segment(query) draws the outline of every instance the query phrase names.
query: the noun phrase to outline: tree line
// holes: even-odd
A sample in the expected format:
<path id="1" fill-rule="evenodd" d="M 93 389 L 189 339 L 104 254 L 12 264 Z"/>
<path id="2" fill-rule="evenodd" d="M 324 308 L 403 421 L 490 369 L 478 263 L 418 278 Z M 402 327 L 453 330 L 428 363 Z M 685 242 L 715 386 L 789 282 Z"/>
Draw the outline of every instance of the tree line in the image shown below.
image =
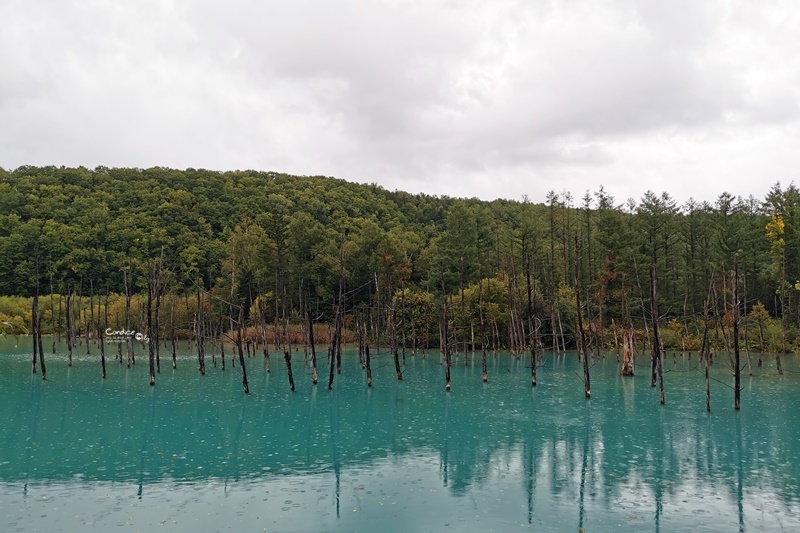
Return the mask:
<path id="1" fill-rule="evenodd" d="M 508 350 L 518 356 L 531 355 L 531 384 L 536 385 L 537 353 L 578 349 L 585 363 L 586 396 L 590 395 L 587 359 L 612 348 L 623 353 L 622 373 L 634 351 L 652 350 L 654 380 L 665 350 L 734 352 L 734 344 L 763 353 L 787 354 L 800 346 L 800 237 L 800 190 L 775 184 L 764 199 L 740 198 L 722 192 L 713 203 L 690 200 L 681 206 L 667 193 L 646 192 L 640 200 L 619 201 L 600 187 L 577 200 L 569 191 L 549 192 L 544 202 L 466 199 L 413 194 L 321 176 L 303 177 L 270 172 L 116 168 L 23 167 L 0 173 L 0 332 L 33 334 L 33 371 L 38 361 L 45 376 L 43 333 L 67 339 L 69 361 L 76 344 L 120 332 L 146 332 L 152 383 L 160 368 L 160 345 L 171 346 L 173 366 L 176 339 L 190 339 L 196 347 L 199 372 L 205 372 L 206 349 L 224 365 L 226 342 L 243 372 L 243 385 L 247 390 L 244 356 L 261 350 L 269 366 L 271 351 L 283 358 L 292 388 L 292 345 L 302 346 L 318 380 L 316 344 L 329 344 L 325 362 L 329 388 L 340 365 L 342 342 L 355 342 L 369 376 L 370 347 L 391 353 L 400 380 L 404 356 L 438 348 L 445 362 L 448 389 L 450 364 L 461 354 L 481 352 L 486 381 L 486 353 Z M 137 355 L 133 335 L 123 335 L 114 357 L 131 365 Z"/>

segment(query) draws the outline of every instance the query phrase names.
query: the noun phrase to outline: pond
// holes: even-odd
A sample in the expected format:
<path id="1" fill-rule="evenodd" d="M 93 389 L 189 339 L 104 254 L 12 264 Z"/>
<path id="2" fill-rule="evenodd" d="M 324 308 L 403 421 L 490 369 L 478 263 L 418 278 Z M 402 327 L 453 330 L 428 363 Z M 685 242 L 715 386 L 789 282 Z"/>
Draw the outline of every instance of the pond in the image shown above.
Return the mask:
<path id="1" fill-rule="evenodd" d="M 407 354 L 403 381 L 396 380 L 390 356 L 385 351 L 373 358 L 373 387 L 369 390 L 354 348 L 344 352 L 342 371 L 329 392 L 326 379 L 314 387 L 301 350 L 293 355 L 296 392 L 290 392 L 282 359 L 273 355 L 269 374 L 262 356 L 246 359 L 251 395 L 242 394 L 240 368 L 214 368 L 208 355 L 206 376 L 200 376 L 189 346 L 183 345 L 176 370 L 165 360 L 152 388 L 144 357 L 131 367 L 109 360 L 107 380 L 101 379 L 98 349 L 81 347 L 72 367 L 67 367 L 63 346 L 47 358 L 48 382 L 30 373 L 29 339 L 0 339 L 0 418 L 0 530 L 5 531 L 290 531 L 579 531 L 741 531 L 800 530 L 800 429 L 795 421 L 800 408 L 800 376 L 797 363 L 788 357 L 785 375 L 777 375 L 774 357 L 765 357 L 763 367 L 744 372 L 741 412 L 734 412 L 732 381 L 725 354 L 716 358 L 712 374 L 712 413 L 706 413 L 704 378 L 695 356 L 668 353 L 665 362 L 666 406 L 659 405 L 657 390 L 650 387 L 648 361 L 638 358 L 635 378 L 620 378 L 614 351 L 592 363 L 592 398 L 586 401 L 576 353 L 543 354 L 537 388 L 531 388 L 529 360 L 505 353 L 489 356 L 489 383 L 481 381 L 480 354 L 454 360 L 451 393 L 444 392 L 444 371 L 437 352 Z"/>

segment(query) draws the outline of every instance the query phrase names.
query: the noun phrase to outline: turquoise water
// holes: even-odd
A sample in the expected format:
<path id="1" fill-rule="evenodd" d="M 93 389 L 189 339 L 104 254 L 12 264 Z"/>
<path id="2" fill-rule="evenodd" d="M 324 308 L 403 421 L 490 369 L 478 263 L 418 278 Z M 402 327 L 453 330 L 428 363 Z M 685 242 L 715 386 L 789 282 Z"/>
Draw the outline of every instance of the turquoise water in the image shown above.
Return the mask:
<path id="1" fill-rule="evenodd" d="M 99 355 L 80 355 L 69 369 L 63 355 L 47 357 L 48 382 L 30 373 L 28 340 L 0 339 L 0 531 L 267 531 L 579 531 L 739 531 L 800 530 L 800 430 L 795 422 L 800 405 L 800 370 L 790 357 L 787 374 L 778 377 L 772 357 L 751 377 L 743 377 L 742 410 L 734 413 L 731 375 L 720 358 L 714 368 L 711 415 L 705 412 L 704 380 L 693 358 L 667 356 L 665 380 L 666 406 L 659 405 L 657 390 L 650 388 L 644 359 L 635 378 L 620 378 L 614 353 L 592 367 L 592 399 L 585 401 L 576 356 L 544 355 L 537 388 L 531 389 L 528 362 L 503 354 L 489 360 L 489 384 L 482 383 L 479 356 L 466 368 L 460 358 L 453 368 L 453 392 L 445 394 L 443 369 L 436 354 L 407 356 L 403 382 L 396 381 L 390 357 L 384 354 L 373 359 L 374 388 L 368 389 L 354 350 L 346 352 L 332 392 L 322 385 L 313 386 L 301 352 L 293 356 L 297 392 L 290 392 L 282 359 L 272 357 L 272 373 L 266 374 L 263 356 L 247 359 L 251 395 L 242 395 L 240 368 L 213 368 L 207 356 L 207 375 L 199 376 L 193 358 L 180 357 L 175 372 L 167 360 L 151 389 L 144 358 L 131 368 L 109 360 L 107 380 L 100 379 Z"/>

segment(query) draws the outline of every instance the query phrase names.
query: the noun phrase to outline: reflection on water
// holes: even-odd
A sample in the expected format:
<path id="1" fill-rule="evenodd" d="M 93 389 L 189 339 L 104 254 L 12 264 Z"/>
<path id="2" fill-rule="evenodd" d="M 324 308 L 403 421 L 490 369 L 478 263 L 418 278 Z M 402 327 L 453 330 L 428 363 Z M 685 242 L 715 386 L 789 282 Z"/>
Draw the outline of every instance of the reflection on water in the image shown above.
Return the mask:
<path id="1" fill-rule="evenodd" d="M 532 390 L 526 365 L 505 354 L 491 360 L 489 384 L 481 382 L 480 366 L 453 366 L 453 393 L 445 394 L 442 368 L 436 355 L 408 357 L 403 382 L 396 381 L 388 356 L 377 356 L 370 390 L 353 353 L 346 354 L 333 391 L 312 386 L 299 353 L 295 393 L 291 393 L 278 365 L 267 375 L 262 358 L 248 359 L 252 395 L 242 395 L 238 368 L 198 375 L 191 358 L 180 359 L 177 371 L 166 368 L 149 388 L 146 364 L 130 367 L 109 363 L 107 380 L 101 380 L 98 360 L 78 359 L 71 368 L 54 356 L 48 362 L 48 383 L 31 374 L 25 347 L 14 348 L 13 342 L 0 341 L 0 417 L 0 530 L 108 530 L 111 526 L 164 527 L 172 531 L 260 530 L 435 531 L 452 528 L 464 531 L 527 529 L 554 531 L 665 531 L 800 530 L 800 431 L 792 421 L 800 400 L 800 381 L 795 373 L 777 376 L 771 366 L 744 382 L 742 412 L 734 413 L 727 371 L 716 364 L 711 414 L 706 413 L 703 376 L 680 354 L 664 376 L 668 403 L 663 408 L 646 378 L 619 378 L 614 354 L 593 366 L 593 399 L 585 401 L 575 356 L 544 356 L 538 387 Z"/>

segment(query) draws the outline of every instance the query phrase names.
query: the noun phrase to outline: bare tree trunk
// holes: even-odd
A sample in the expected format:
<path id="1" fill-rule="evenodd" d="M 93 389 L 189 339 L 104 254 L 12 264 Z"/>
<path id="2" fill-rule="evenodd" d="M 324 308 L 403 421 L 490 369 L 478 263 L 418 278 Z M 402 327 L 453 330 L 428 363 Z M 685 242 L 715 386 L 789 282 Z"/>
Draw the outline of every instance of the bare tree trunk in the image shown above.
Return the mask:
<path id="1" fill-rule="evenodd" d="M 265 312 L 265 304 L 262 297 L 259 297 L 259 314 L 261 329 L 263 344 L 263 354 L 265 359 L 266 365 L 266 372 L 270 374 L 270 357 L 268 344 L 266 323 Z M 313 347 L 313 340 L 312 345 Z"/>
<path id="2" fill-rule="evenodd" d="M 633 376 L 635 364 L 634 365 L 635 355 L 634 337 L 635 331 L 631 328 L 626 328 L 623 333 L 623 358 L 621 371 L 621 375 L 626 376 Z"/>
<path id="3" fill-rule="evenodd" d="M 131 319 L 130 314 L 131 298 L 130 277 L 132 273 L 129 272 L 129 268 L 123 268 L 126 301 L 125 314 L 125 328 L 126 332 L 125 336 L 126 350 L 126 361 L 127 367 L 130 367 L 132 363 L 132 340 L 130 334 L 129 335 L 131 325 L 130 323 Z M 70 308 L 68 304 L 66 308 Z M 69 331 L 69 324 L 67 327 Z"/>
<path id="4" fill-rule="evenodd" d="M 101 360 L 102 379 L 106 379 L 106 363 L 104 347 L 103 328 L 103 323 L 98 320 L 97 331 L 98 340 L 100 344 Z"/>
<path id="5" fill-rule="evenodd" d="M 575 286 L 576 308 L 578 333 L 578 346 L 580 358 L 582 359 L 583 365 L 585 392 L 585 398 L 590 399 L 590 388 L 589 355 L 587 351 L 586 338 L 584 330 L 582 315 L 582 310 L 580 296 L 581 289 L 579 279 L 579 256 L 578 239 L 576 234 L 575 239 L 575 259 L 574 263 L 575 269 Z"/>
<path id="6" fill-rule="evenodd" d="M 172 365 L 173 369 L 176 369 L 176 349 L 175 326 L 174 316 L 175 304 L 174 294 L 171 299 L 171 335 L 172 357 Z"/>
<path id="7" fill-rule="evenodd" d="M 576 284 L 576 303 L 577 319 L 579 342 L 579 348 L 581 357 L 583 364 L 583 377 L 585 388 L 585 396 L 588 400 L 590 397 L 590 375 L 587 349 L 583 324 L 580 297 L 580 287 Z M 577 270 L 577 258 L 576 260 L 576 272 Z"/>
<path id="8" fill-rule="evenodd" d="M 442 324 L 444 343 L 443 345 L 445 369 L 445 378 L 446 382 L 445 387 L 446 391 L 451 391 L 451 376 L 450 372 L 451 362 L 451 358 L 448 339 L 448 323 L 447 310 L 446 297 L 443 296 L 442 301 Z"/>
<path id="9" fill-rule="evenodd" d="M 53 296 L 54 296 L 53 280 L 53 276 L 52 265 L 50 267 L 50 303 L 51 313 L 52 333 L 53 337 L 52 344 L 52 353 L 55 354 L 56 348 L 56 339 L 58 334 L 58 330 L 56 326 L 56 315 L 55 313 Z M 59 301 L 60 303 L 60 296 Z"/>
<path id="10" fill-rule="evenodd" d="M 710 395 L 710 386 L 709 359 L 710 361 L 708 346 L 708 325 L 709 303 L 707 298 L 704 303 L 704 327 L 700 350 L 700 358 L 704 360 L 705 381 L 706 391 L 706 404 L 707 412 L 711 412 Z"/>
<path id="11" fill-rule="evenodd" d="M 656 373 L 659 382 L 660 402 L 663 406 L 665 402 L 663 384 L 663 375 L 660 337 L 658 319 L 657 295 L 656 284 L 656 266 L 654 261 L 650 268 L 651 282 L 651 312 L 653 324 L 653 344 L 652 348 L 654 373 L 652 377 L 652 386 L 655 386 Z"/>
<path id="12" fill-rule="evenodd" d="M 72 324 L 73 320 L 72 311 L 72 289 L 70 286 L 67 291 L 65 308 L 66 326 L 66 331 L 68 354 L 68 366 L 71 367 L 72 365 L 73 340 L 72 333 Z"/>
<path id="13" fill-rule="evenodd" d="M 786 321 L 785 298 L 784 294 L 785 290 L 785 248 L 782 253 L 781 270 L 781 285 L 780 292 L 781 314 L 781 350 L 776 355 L 776 362 L 778 374 L 782 376 L 783 372 L 781 361 L 781 353 L 786 353 Z"/>
<path id="14" fill-rule="evenodd" d="M 89 339 L 90 331 L 93 332 L 95 331 L 95 322 L 93 300 L 94 294 L 93 285 L 93 281 L 90 277 L 90 321 L 86 324 L 87 338 L 87 354 L 89 354 Z"/>
<path id="15" fill-rule="evenodd" d="M 33 349 L 32 352 L 32 373 L 36 373 L 36 368 L 37 348 L 42 375 L 42 380 L 46 380 L 46 368 L 44 358 L 42 335 L 42 329 L 39 305 L 40 282 L 39 263 L 39 253 L 37 249 L 35 253 L 35 292 L 32 307 Z M 51 307 L 52 305 L 52 294 L 51 296 Z"/>
<path id="16" fill-rule="evenodd" d="M 308 342 L 310 349 L 311 355 L 312 377 L 312 383 L 316 385 L 318 381 L 317 368 L 316 354 L 314 337 L 313 324 L 310 307 L 307 304 L 306 311 L 308 327 Z"/>
<path id="17" fill-rule="evenodd" d="M 237 329 L 236 345 L 242 374 L 242 381 L 244 393 L 249 395 L 249 389 L 246 371 L 246 367 L 244 358 L 244 354 L 242 344 L 242 332 L 244 317 L 243 310 L 243 306 L 239 306 L 239 311 Z M 291 378 L 291 368 L 289 364 L 289 369 L 290 381 L 292 386 L 292 390 L 294 390 L 293 380 Z"/>
<path id="18" fill-rule="evenodd" d="M 738 269 L 738 255 L 734 255 L 734 275 L 733 298 L 733 329 L 734 361 L 734 396 L 735 394 L 734 406 L 735 410 L 740 410 L 740 404 L 741 376 L 739 342 L 739 309 L 740 305 L 738 291 L 739 278 Z"/>
<path id="19" fill-rule="evenodd" d="M 364 349 L 364 354 L 365 364 L 367 376 L 367 380 L 368 388 L 372 386 L 371 357 L 370 356 L 369 345 L 367 335 L 367 327 L 365 323 L 364 328 L 364 338 L 365 342 Z"/>
<path id="20" fill-rule="evenodd" d="M 335 372 L 336 360 L 336 346 L 338 342 L 338 337 L 340 333 L 340 317 L 341 309 L 337 307 L 336 313 L 334 330 L 328 350 L 329 370 L 330 371 L 329 376 L 328 390 L 331 390 L 333 385 Z"/>
<path id="21" fill-rule="evenodd" d="M 152 337 L 153 335 L 153 315 L 152 311 L 153 307 L 153 297 L 155 290 L 155 274 L 150 271 L 147 281 L 147 287 L 148 291 L 147 300 L 147 333 L 150 338 L 150 341 L 148 345 L 149 359 L 149 367 L 150 385 L 155 386 L 155 349 Z"/>
<path id="22" fill-rule="evenodd" d="M 220 350 L 221 370 L 224 372 L 226 368 L 226 363 L 224 347 L 225 343 L 225 327 L 223 313 L 221 308 L 220 313 L 220 322 L 219 326 L 220 336 Z"/>
<path id="23" fill-rule="evenodd" d="M 481 272 L 479 283 L 479 309 L 480 333 L 482 356 L 482 379 L 484 383 L 488 382 L 487 361 L 486 345 L 485 324 L 483 310 L 483 293 L 482 288 L 483 284 L 482 281 L 483 277 Z"/>
<path id="24" fill-rule="evenodd" d="M 31 316 L 32 338 L 32 373 L 36 375 L 37 369 L 37 361 L 38 337 L 37 333 L 38 325 L 38 278 L 37 280 L 36 286 L 37 288 L 32 303 Z"/>
<path id="25" fill-rule="evenodd" d="M 396 310 L 392 307 L 391 314 L 391 327 L 392 331 L 391 338 L 391 347 L 396 373 L 397 379 L 402 380 L 403 378 L 398 355 L 398 347 L 396 325 Z"/>
<path id="26" fill-rule="evenodd" d="M 524 267 L 526 282 L 527 304 L 528 326 L 528 340 L 530 351 L 531 377 L 531 383 L 533 387 L 537 386 L 537 361 L 535 335 L 535 331 L 538 331 L 537 320 L 533 313 L 533 286 L 531 282 L 531 259 L 530 254 L 523 242 L 524 260 Z"/>
<path id="27" fill-rule="evenodd" d="M 197 289 L 197 311 L 195 317 L 195 331 L 197 343 L 198 363 L 198 367 L 201 375 L 205 375 L 204 344 L 203 319 L 202 294 L 199 287 Z"/>
<path id="28" fill-rule="evenodd" d="M 151 335 L 150 342 L 151 344 L 155 343 L 155 352 L 156 372 L 160 374 L 160 312 L 162 292 L 161 279 L 161 262 L 156 273 L 155 288 L 155 306 L 153 335 Z"/>

